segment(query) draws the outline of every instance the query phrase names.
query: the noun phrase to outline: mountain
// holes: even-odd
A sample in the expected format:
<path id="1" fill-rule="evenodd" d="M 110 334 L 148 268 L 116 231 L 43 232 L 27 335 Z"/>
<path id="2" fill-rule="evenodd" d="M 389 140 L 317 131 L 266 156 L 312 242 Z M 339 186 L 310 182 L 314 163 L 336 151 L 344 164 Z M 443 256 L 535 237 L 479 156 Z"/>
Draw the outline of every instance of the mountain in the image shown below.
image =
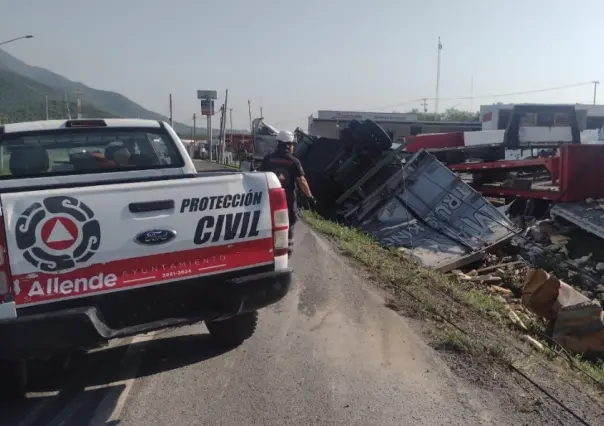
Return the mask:
<path id="1" fill-rule="evenodd" d="M 0 70 L 8 71 L 26 78 L 47 88 L 51 88 L 54 92 L 63 94 L 57 99 L 63 99 L 65 92 L 73 99 L 78 88 L 87 104 L 112 116 L 121 117 L 136 117 L 157 120 L 167 120 L 165 116 L 146 109 L 119 93 L 91 88 L 82 83 L 70 80 L 58 74 L 43 68 L 29 65 L 1 49 L 0 50 Z M 191 127 L 181 123 L 174 122 L 174 128 L 179 134 L 187 135 L 191 134 Z M 4 94 L 0 91 L 0 100 L 4 98 Z"/>
<path id="2" fill-rule="evenodd" d="M 68 116 L 67 104 L 64 99 L 64 92 L 58 90 L 12 72 L 0 68 L 0 122 L 8 122 L 42 120 L 46 118 L 46 108 L 45 95 L 48 96 L 49 118 L 63 118 Z M 84 102 L 81 111 L 84 117 L 112 118 L 118 116 L 104 111 Z M 69 111 L 73 117 L 77 114 L 76 103 L 72 101 L 69 104 Z"/>

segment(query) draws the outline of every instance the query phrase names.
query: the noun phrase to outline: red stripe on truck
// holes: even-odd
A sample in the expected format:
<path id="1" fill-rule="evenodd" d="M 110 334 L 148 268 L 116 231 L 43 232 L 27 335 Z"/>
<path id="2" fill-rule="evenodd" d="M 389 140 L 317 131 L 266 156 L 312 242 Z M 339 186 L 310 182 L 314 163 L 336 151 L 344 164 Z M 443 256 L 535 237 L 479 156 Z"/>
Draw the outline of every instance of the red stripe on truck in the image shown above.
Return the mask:
<path id="1" fill-rule="evenodd" d="M 421 134 L 414 136 L 406 137 L 409 141 L 405 148 L 406 152 L 416 152 L 422 149 L 438 149 L 445 148 L 464 147 L 464 132 L 448 132 L 450 133 L 428 134 Z"/>
<path id="2" fill-rule="evenodd" d="M 67 299 L 173 281 L 223 272 L 274 261 L 273 244 L 273 237 L 261 239 L 225 245 L 118 260 L 90 266 L 72 271 L 58 274 L 32 273 L 13 276 L 13 289 L 16 305 L 29 305 Z"/>

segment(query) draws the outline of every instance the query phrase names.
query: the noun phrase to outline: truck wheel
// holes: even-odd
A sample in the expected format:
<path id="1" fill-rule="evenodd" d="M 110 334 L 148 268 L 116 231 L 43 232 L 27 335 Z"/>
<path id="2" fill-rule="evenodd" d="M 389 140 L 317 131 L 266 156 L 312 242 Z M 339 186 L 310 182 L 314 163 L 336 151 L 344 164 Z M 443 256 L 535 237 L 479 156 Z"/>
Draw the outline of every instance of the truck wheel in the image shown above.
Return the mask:
<path id="1" fill-rule="evenodd" d="M 26 360 L 0 360 L 0 397 L 5 398 L 18 398 L 24 396 L 27 379 L 27 364 Z"/>
<path id="2" fill-rule="evenodd" d="M 252 336 L 255 331 L 258 319 L 258 314 L 256 310 L 255 312 L 246 313 L 220 321 L 206 321 L 206 326 L 210 333 L 210 335 L 219 346 L 226 348 L 233 348 L 241 345 L 244 341 Z"/>

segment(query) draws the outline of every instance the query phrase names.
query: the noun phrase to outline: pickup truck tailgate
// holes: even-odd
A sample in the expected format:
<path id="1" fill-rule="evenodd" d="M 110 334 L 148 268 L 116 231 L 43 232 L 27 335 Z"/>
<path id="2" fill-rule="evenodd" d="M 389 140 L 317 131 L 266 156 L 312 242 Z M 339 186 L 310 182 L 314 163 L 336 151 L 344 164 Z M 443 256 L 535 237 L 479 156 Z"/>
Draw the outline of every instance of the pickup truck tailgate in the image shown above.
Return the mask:
<path id="1" fill-rule="evenodd" d="M 274 261 L 271 218 L 266 175 L 234 173 L 150 182 L 127 183 L 7 193 L 0 195 L 12 278 L 12 289 L 18 307 L 151 285 L 268 264 Z"/>

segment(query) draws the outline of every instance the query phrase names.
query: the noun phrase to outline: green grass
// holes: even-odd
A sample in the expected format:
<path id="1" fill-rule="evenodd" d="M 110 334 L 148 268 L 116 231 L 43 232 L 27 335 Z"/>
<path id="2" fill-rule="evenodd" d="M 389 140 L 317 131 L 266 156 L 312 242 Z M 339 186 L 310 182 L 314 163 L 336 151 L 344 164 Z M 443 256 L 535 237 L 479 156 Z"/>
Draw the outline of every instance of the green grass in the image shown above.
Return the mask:
<path id="1" fill-rule="evenodd" d="M 521 318 L 527 329 L 522 329 L 509 318 L 509 305 L 489 291 L 488 286 L 462 281 L 453 276 L 435 272 L 406 257 L 403 251 L 385 249 L 369 236 L 355 229 L 324 219 L 314 212 L 304 211 L 303 218 L 313 228 L 331 239 L 344 254 L 362 266 L 375 282 L 390 292 L 388 306 L 402 314 L 430 321 L 435 326 L 430 329 L 429 334 L 433 342 L 454 352 L 464 352 L 490 364 L 495 362 L 508 367 L 525 368 L 537 359 L 561 377 L 573 373 L 584 383 L 595 385 L 594 395 L 604 396 L 604 365 L 601 361 L 593 362 L 577 356 L 570 356 L 560 349 L 546 344 L 545 331 L 545 322 L 533 315 L 523 314 Z M 541 342 L 546 347 L 542 352 L 523 340 L 527 334 Z"/>
<path id="2" fill-rule="evenodd" d="M 440 347 L 456 353 L 465 353 L 473 356 L 487 362 L 493 362 L 508 365 L 512 365 L 514 361 L 510 351 L 503 346 L 486 344 L 482 343 L 459 331 L 454 329 L 446 328 L 431 333 L 434 340 Z"/>
<path id="3" fill-rule="evenodd" d="M 381 283 L 395 290 L 405 289 L 412 291 L 430 290 L 434 288 L 464 304 L 472 307 L 484 314 L 497 317 L 504 313 L 505 305 L 483 291 L 476 289 L 473 285 L 459 282 L 452 277 L 433 271 L 406 257 L 403 252 L 385 249 L 369 236 L 357 230 L 322 218 L 315 213 L 306 211 L 304 215 L 305 220 L 315 229 L 326 235 L 335 239 L 340 249 L 347 255 L 360 263 L 378 277 Z"/>

